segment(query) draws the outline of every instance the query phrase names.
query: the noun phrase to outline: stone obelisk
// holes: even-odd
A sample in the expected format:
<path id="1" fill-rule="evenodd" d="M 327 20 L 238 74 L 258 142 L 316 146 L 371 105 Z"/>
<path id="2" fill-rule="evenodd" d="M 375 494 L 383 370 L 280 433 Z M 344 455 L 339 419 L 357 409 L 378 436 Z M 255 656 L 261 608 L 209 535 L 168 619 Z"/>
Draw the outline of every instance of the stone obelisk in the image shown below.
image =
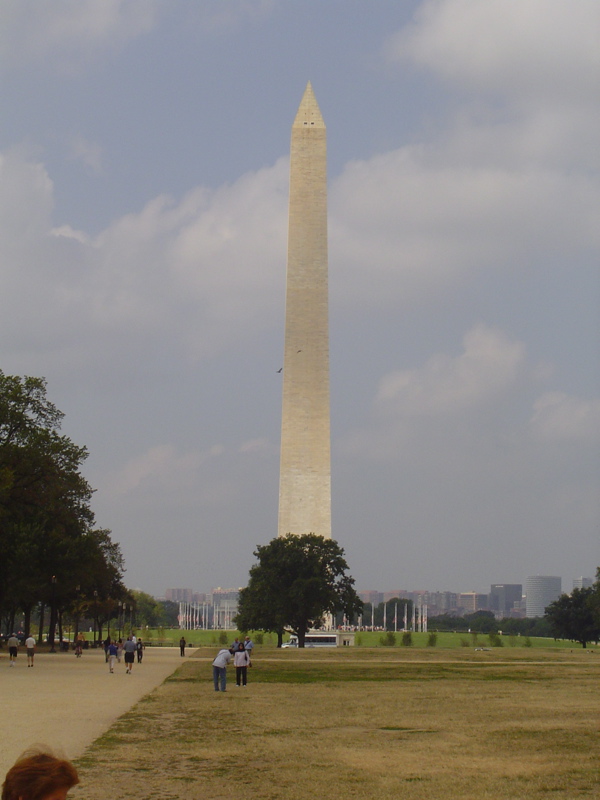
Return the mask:
<path id="1" fill-rule="evenodd" d="M 313 534 L 331 538 L 331 493 L 328 300 L 326 129 L 310 81 L 306 88 L 292 127 L 291 140 L 289 213 L 282 418 L 278 536 Z"/>

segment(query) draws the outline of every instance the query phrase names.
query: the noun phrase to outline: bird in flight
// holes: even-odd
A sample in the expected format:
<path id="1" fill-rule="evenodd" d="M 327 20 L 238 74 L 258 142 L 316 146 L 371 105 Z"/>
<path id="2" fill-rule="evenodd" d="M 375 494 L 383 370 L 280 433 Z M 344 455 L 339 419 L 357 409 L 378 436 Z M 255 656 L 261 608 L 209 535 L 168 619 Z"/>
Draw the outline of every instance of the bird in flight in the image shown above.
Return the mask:
<path id="1" fill-rule="evenodd" d="M 281 368 L 276 371 L 277 373 L 281 373 L 283 368 Z"/>

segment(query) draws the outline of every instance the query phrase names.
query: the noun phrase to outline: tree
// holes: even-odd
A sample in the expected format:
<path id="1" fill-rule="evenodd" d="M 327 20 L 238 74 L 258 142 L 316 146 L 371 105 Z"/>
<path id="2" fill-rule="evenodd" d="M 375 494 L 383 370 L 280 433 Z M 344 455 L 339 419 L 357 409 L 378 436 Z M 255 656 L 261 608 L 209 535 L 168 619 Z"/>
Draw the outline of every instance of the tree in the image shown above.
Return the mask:
<path id="1" fill-rule="evenodd" d="M 354 579 L 345 574 L 348 569 L 343 550 L 334 540 L 311 534 L 302 536 L 290 535 L 273 539 L 268 545 L 258 546 L 254 554 L 259 562 L 251 568 L 248 586 L 240 591 L 237 616 L 235 622 L 240 630 L 258 629 L 277 633 L 280 648 L 284 631 L 288 626 L 297 634 L 299 647 L 304 647 L 306 632 L 311 628 L 321 627 L 324 615 L 343 611 L 350 620 L 361 612 L 362 604 L 354 589 Z"/>
<path id="2" fill-rule="evenodd" d="M 554 633 L 558 637 L 564 638 L 578 642 L 585 649 L 589 641 L 598 642 L 600 638 L 600 618 L 597 605 L 597 585 L 593 588 L 573 589 L 571 595 L 563 594 L 546 608 L 545 617 L 549 622 Z"/>
<path id="3" fill-rule="evenodd" d="M 86 448 L 78 446 L 59 432 L 64 415 L 46 398 L 46 383 L 44 378 L 9 376 L 0 371 L 0 553 L 0 611 L 12 618 L 18 609 L 23 612 L 27 631 L 32 610 L 38 604 L 50 608 L 49 639 L 54 643 L 54 629 L 61 621 L 63 611 L 69 611 L 74 604 L 81 607 L 86 595 L 95 597 L 95 606 L 125 590 L 121 581 L 124 566 L 119 546 L 110 540 L 110 531 L 94 530 L 94 516 L 90 504 L 93 491 L 80 470 L 88 454 Z"/>

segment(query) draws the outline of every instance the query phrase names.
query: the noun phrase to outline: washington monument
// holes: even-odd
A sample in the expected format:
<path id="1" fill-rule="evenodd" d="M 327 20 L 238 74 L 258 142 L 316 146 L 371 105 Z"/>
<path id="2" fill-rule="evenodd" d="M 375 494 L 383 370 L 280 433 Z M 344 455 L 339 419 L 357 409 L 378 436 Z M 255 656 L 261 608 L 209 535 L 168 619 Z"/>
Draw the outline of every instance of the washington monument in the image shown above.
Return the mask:
<path id="1" fill-rule="evenodd" d="M 327 225 L 326 127 L 309 81 L 292 127 L 290 161 L 290 182 L 283 389 L 278 536 L 313 534 L 331 538 L 330 400 L 329 395 L 328 278 Z"/>

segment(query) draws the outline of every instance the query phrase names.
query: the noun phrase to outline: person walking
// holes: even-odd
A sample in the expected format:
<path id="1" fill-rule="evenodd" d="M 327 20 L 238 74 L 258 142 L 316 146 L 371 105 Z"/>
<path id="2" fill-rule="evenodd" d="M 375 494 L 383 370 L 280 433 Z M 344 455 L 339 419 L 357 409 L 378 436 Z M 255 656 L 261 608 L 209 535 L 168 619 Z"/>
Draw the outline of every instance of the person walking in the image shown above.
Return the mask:
<path id="1" fill-rule="evenodd" d="M 135 656 L 136 646 L 132 639 L 131 634 L 127 639 L 123 646 L 125 663 L 126 665 L 126 674 L 131 674 Z"/>
<path id="2" fill-rule="evenodd" d="M 84 635 L 80 632 L 77 636 L 75 646 L 75 654 L 77 658 L 81 657 L 83 651 L 85 639 Z"/>
<path id="3" fill-rule="evenodd" d="M 119 638 L 117 644 L 117 660 L 120 664 L 123 651 L 123 643 L 122 638 Z"/>
<path id="4" fill-rule="evenodd" d="M 140 663 L 142 662 L 143 654 L 145 647 L 141 638 L 137 640 L 136 644 L 137 662 Z"/>
<path id="5" fill-rule="evenodd" d="M 183 657 L 185 656 L 185 648 L 187 643 L 184 637 L 182 636 L 179 642 L 180 650 L 180 656 Z"/>
<path id="6" fill-rule="evenodd" d="M 14 667 L 15 665 L 18 652 L 19 641 L 14 631 L 9 638 L 7 644 L 8 644 L 10 661 L 10 667 Z"/>
<path id="7" fill-rule="evenodd" d="M 234 654 L 234 664 L 236 671 L 236 685 L 246 687 L 247 683 L 247 669 L 250 661 L 248 652 L 245 650 L 244 645 L 240 643 L 237 650 Z"/>
<path id="8" fill-rule="evenodd" d="M 222 649 L 217 655 L 212 664 L 213 668 L 213 679 L 215 692 L 216 691 L 226 692 L 226 666 L 230 663 L 233 652 L 231 649 Z"/>
<path id="9" fill-rule="evenodd" d="M 109 669 L 110 673 L 114 673 L 114 667 L 117 660 L 117 646 L 114 640 L 112 640 L 107 649 L 108 657 Z"/>
<path id="10" fill-rule="evenodd" d="M 252 652 L 254 647 L 254 643 L 253 642 L 249 636 L 246 636 L 244 642 L 244 647 L 248 654 L 249 664 L 248 663 L 249 667 L 251 664 L 251 660 Z"/>
<path id="11" fill-rule="evenodd" d="M 35 638 L 30 634 L 25 643 L 27 654 L 27 662 L 28 667 L 34 667 L 34 654 L 36 643 Z"/>

